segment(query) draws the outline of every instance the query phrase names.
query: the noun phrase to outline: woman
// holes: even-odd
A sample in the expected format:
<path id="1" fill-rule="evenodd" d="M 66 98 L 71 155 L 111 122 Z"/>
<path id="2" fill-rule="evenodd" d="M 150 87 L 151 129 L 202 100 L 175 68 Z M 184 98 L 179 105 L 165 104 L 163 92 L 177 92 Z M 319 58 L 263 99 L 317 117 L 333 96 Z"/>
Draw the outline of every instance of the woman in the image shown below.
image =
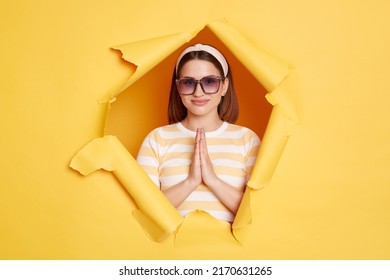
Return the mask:
<path id="1" fill-rule="evenodd" d="M 228 63 L 222 54 L 215 48 L 207 45 L 197 44 L 184 50 L 178 58 L 173 76 L 168 109 L 169 125 L 155 129 L 146 137 L 136 159 L 168 199 L 179 211 L 184 216 L 193 211 L 202 210 L 221 220 L 232 222 L 239 207 L 245 188 L 253 167 L 260 143 L 258 136 L 252 130 L 234 124 L 238 117 L 238 104 Z"/>

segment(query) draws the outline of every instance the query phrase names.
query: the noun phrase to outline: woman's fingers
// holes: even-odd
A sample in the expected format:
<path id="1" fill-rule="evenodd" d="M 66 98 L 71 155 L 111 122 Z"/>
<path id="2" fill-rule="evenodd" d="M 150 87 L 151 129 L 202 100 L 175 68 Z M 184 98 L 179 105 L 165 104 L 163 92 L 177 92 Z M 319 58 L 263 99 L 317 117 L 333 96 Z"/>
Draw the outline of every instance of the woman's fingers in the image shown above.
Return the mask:
<path id="1" fill-rule="evenodd" d="M 202 180 L 206 185 L 210 187 L 218 178 L 215 173 L 214 170 L 211 160 L 208 153 L 207 143 L 204 130 L 202 128 L 200 135 L 200 160 L 201 170 Z"/>
<path id="2" fill-rule="evenodd" d="M 205 137 L 205 133 L 203 129 L 202 130 L 200 134 L 200 155 L 201 163 L 202 163 L 209 166 L 207 167 L 211 167 L 212 165 L 211 161 L 209 157 L 208 151 L 206 138 Z"/>
<path id="3" fill-rule="evenodd" d="M 193 156 L 194 160 L 195 161 L 199 163 L 200 159 L 199 155 L 200 153 L 200 135 L 197 131 L 195 139 L 194 154 Z"/>
<path id="4" fill-rule="evenodd" d="M 200 166 L 201 164 L 200 159 L 200 135 L 197 130 L 195 141 L 194 152 L 192 160 L 190 167 L 188 179 L 193 182 L 193 184 L 199 185 L 202 181 L 201 171 Z"/>

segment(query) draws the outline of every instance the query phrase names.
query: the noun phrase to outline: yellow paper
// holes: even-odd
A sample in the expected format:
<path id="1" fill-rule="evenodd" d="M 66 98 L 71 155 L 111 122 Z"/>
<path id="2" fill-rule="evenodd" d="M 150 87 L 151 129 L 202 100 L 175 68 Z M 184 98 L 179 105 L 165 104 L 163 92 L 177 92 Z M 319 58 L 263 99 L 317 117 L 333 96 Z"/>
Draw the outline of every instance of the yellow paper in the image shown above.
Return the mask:
<path id="1" fill-rule="evenodd" d="M 390 114 L 389 51 L 390 1 L 377 1 L 248 0 L 244 1 L 200 0 L 190 6 L 183 0 L 149 1 L 80 1 L 14 0 L 2 2 L 0 10 L 0 52 L 1 91 L 0 110 L 1 133 L 0 142 L 0 259 L 32 260 L 67 259 L 123 260 L 136 259 L 238 259 L 242 260 L 319 259 L 390 260 L 390 146 Z M 267 96 L 281 118 L 267 127 L 266 137 L 262 137 L 271 107 L 263 98 L 270 91 L 252 86 L 238 88 L 238 98 L 254 106 L 241 105 L 240 117 L 252 114 L 245 126 L 252 127 L 264 120 L 259 134 L 263 140 L 263 147 L 269 147 L 273 152 L 263 148 L 259 180 L 264 189 L 250 191 L 250 225 L 237 231 L 239 238 L 247 238 L 241 247 L 226 243 L 215 246 L 197 239 L 201 246 L 173 247 L 174 234 L 163 242 L 152 242 L 132 215 L 135 207 L 126 190 L 111 173 L 100 171 L 83 178 L 69 166 L 69 162 L 85 144 L 104 135 L 107 106 L 96 101 L 106 102 L 116 95 L 109 117 L 118 114 L 118 130 L 128 134 L 127 138 L 118 133 L 113 133 L 134 156 L 146 132 L 166 121 L 165 101 L 176 55 L 184 46 L 131 85 L 129 90 L 120 91 L 136 67 L 121 60 L 119 52 L 110 47 L 147 38 L 162 37 L 168 34 L 186 33 L 206 25 L 190 42 L 200 41 L 214 44 L 226 52 L 234 68 L 235 85 L 252 83 L 252 77 L 208 25 L 218 18 L 224 18 L 255 47 L 281 58 L 289 64 L 291 73 Z M 273 173 L 266 159 L 275 167 L 274 152 L 286 143 Z M 194 236 L 179 230 L 178 238 Z M 228 230 L 221 230 L 217 234 L 227 238 Z M 120 104 L 128 113 L 116 112 Z"/>
<path id="2" fill-rule="evenodd" d="M 213 21 L 207 25 L 235 55 L 241 62 L 258 80 L 268 91 L 273 91 L 289 73 L 288 64 L 284 61 L 263 51 L 254 45 L 224 20 L 217 21 Z"/>
<path id="3" fill-rule="evenodd" d="M 232 225 L 232 232 L 235 237 L 239 242 L 243 242 L 245 238 L 245 234 L 246 230 L 251 230 L 247 228 L 252 222 L 252 215 L 253 215 L 251 207 L 251 193 L 254 191 L 249 187 L 246 188 L 241 204 L 238 210 L 234 221 Z"/>
<path id="4" fill-rule="evenodd" d="M 230 223 L 218 220 L 207 213 L 202 211 L 196 211 L 187 215 L 183 223 L 179 229 L 175 239 L 175 247 L 193 248 L 199 246 L 209 246 L 212 248 L 216 246 L 239 246 L 240 244 L 233 236 L 231 233 L 231 227 Z"/>
<path id="5" fill-rule="evenodd" d="M 270 91 L 276 89 L 289 72 L 287 63 L 269 54 L 262 51 L 247 40 L 224 20 L 210 22 L 207 26 L 212 31 L 238 59 L 255 77 L 261 83 Z M 124 59 L 137 66 L 136 71 L 130 78 L 118 94 L 130 86 L 177 49 L 194 37 L 202 28 L 189 32 L 129 43 L 121 46 L 113 47 L 121 51 Z M 277 123 L 282 121 L 283 116 L 274 112 L 270 126 L 269 124 L 268 134 L 273 133 L 275 139 L 267 140 L 267 137 L 264 138 L 262 146 L 267 147 L 262 149 L 265 151 L 265 156 L 260 152 L 257 165 L 254 169 L 254 173 L 248 185 L 250 188 L 257 189 L 259 185 L 262 186 L 270 179 L 286 143 L 284 132 L 274 128 L 273 122 Z M 251 190 L 247 189 L 234 222 L 232 232 L 238 240 L 238 231 L 243 235 L 244 228 L 250 224 L 252 218 L 250 194 Z M 147 232 L 154 232 L 157 230 L 150 230 L 153 226 L 155 220 L 145 218 L 142 212 L 135 212 L 134 216 L 143 226 Z M 139 182 L 129 182 L 128 184 L 133 188 L 138 189 L 132 184 L 139 184 Z M 283 98 L 275 93 L 274 99 L 283 100 Z M 141 205 L 150 205 L 149 201 L 143 200 Z M 108 102 L 113 102 L 116 96 L 115 94 Z M 287 109 L 292 113 L 293 109 L 290 105 Z M 267 142 L 272 143 L 273 148 L 269 148 Z M 290 104 L 279 104 L 279 108 Z M 129 181 L 125 178 L 121 178 L 120 181 Z M 139 168 L 133 170 L 134 175 Z M 265 166 L 261 162 L 268 162 Z M 210 223 L 210 218 L 209 221 L 204 223 Z"/>
<path id="6" fill-rule="evenodd" d="M 269 128 L 264 136 L 254 168 L 250 179 L 248 183 L 249 186 L 254 189 L 258 189 L 264 187 L 269 183 L 289 138 L 288 128 L 289 122 L 282 113 L 280 106 L 276 105 L 273 110 L 269 122 Z"/>
<path id="7" fill-rule="evenodd" d="M 111 99 L 114 99 L 117 94 L 130 86 L 168 56 L 195 36 L 196 32 L 180 33 L 138 41 L 118 46 L 114 46 L 113 49 L 119 50 L 123 53 L 123 58 L 133 64 L 137 67 L 135 72 L 123 86 Z"/>
<path id="8" fill-rule="evenodd" d="M 134 216 L 143 227 L 149 236 L 156 241 L 161 241 L 167 238 L 170 234 L 174 233 L 182 222 L 182 218 L 178 212 L 159 190 L 131 155 L 127 151 L 115 136 L 107 136 L 94 140 L 82 149 L 73 159 L 70 166 L 79 171 L 82 175 L 87 175 L 94 171 L 101 169 L 113 172 L 113 173 L 128 191 L 134 200 L 138 208 L 134 213 Z"/>

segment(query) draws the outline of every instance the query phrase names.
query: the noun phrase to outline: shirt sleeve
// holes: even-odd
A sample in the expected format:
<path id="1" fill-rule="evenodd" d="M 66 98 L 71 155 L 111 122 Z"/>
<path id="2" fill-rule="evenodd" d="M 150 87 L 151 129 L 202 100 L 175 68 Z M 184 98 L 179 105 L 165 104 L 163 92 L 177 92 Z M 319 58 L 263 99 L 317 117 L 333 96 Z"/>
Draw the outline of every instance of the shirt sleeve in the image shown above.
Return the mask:
<path id="1" fill-rule="evenodd" d="M 246 138 L 246 152 L 247 150 L 246 157 L 246 182 L 248 182 L 252 173 L 253 168 L 255 164 L 257 156 L 259 151 L 260 145 L 261 142 L 259 137 L 253 131 L 249 130 L 245 138 Z"/>
<path id="2" fill-rule="evenodd" d="M 159 174 L 159 161 L 158 144 L 155 136 L 158 131 L 154 130 L 145 138 L 138 153 L 137 157 L 137 161 L 144 170 L 155 184 L 156 186 L 160 187 Z"/>

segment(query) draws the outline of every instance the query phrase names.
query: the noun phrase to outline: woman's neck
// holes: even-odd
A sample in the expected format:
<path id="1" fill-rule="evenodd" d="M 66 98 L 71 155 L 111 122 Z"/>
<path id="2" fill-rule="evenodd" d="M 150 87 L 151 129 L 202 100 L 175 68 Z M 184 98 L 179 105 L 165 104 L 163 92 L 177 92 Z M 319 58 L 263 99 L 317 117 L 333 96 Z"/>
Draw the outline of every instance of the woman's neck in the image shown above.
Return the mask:
<path id="1" fill-rule="evenodd" d="M 196 131 L 197 128 L 203 128 L 206 132 L 213 131 L 217 130 L 223 123 L 223 122 L 219 117 L 212 119 L 208 118 L 192 117 L 187 116 L 182 122 L 183 126 L 192 131 Z"/>

